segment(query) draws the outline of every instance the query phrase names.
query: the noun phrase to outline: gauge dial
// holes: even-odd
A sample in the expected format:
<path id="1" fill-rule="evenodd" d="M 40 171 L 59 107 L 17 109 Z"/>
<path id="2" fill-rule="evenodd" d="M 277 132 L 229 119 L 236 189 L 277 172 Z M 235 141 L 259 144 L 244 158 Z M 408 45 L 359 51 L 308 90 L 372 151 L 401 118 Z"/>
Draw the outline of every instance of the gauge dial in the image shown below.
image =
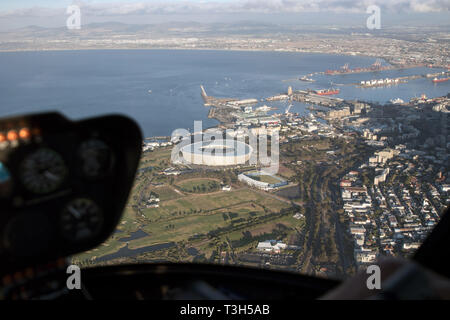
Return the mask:
<path id="1" fill-rule="evenodd" d="M 68 203 L 61 213 L 61 229 L 65 238 L 73 242 L 77 242 L 90 239 L 96 236 L 100 232 L 103 222 L 103 216 L 100 208 L 95 202 L 89 199 L 79 198 Z"/>
<path id="2" fill-rule="evenodd" d="M 50 193 L 58 189 L 64 181 L 67 174 L 67 168 L 63 159 L 58 153 L 50 149 L 43 148 L 36 151 L 25 158 L 21 165 L 20 172 L 21 183 L 30 191 L 37 194 L 45 194 Z"/>
<path id="3" fill-rule="evenodd" d="M 88 178 L 93 179 L 100 178 L 104 176 L 108 173 L 111 168 L 112 164 L 112 154 L 111 150 L 103 141 L 96 139 L 92 139 L 82 143 L 79 149 L 79 156 L 81 160 L 81 168 L 84 175 Z"/>

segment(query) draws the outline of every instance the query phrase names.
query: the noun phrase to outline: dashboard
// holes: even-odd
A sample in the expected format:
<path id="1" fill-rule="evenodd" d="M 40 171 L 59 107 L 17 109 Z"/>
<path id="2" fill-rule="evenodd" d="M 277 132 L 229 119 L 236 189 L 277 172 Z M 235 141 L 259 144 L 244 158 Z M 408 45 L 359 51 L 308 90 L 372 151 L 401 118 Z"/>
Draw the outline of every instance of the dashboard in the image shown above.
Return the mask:
<path id="1" fill-rule="evenodd" d="M 168 263 L 154 264 L 120 265 L 83 269 L 84 286 L 92 299 L 121 300 L 265 300 L 315 300 L 339 285 L 340 281 L 325 279 L 292 273 L 261 269 L 236 266 L 183 263 L 172 264 Z"/>
<path id="2" fill-rule="evenodd" d="M 37 263 L 54 260 L 91 249 L 105 241 L 114 230 L 120 218 L 132 186 L 142 150 L 142 136 L 139 128 L 134 121 L 122 116 L 114 115 L 73 122 L 57 113 L 42 114 L 0 120 L 0 262 L 0 275 Z"/>

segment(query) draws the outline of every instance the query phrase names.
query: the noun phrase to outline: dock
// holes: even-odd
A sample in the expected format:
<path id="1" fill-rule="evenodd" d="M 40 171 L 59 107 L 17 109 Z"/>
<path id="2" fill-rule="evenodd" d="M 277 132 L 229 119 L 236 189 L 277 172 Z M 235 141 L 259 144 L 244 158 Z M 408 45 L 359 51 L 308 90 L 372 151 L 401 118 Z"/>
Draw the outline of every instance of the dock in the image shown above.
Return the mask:
<path id="1" fill-rule="evenodd" d="M 343 103 L 344 101 L 343 99 L 317 95 L 312 92 L 300 90 L 293 93 L 293 100 L 295 101 L 322 106 L 329 107 L 335 107 Z"/>

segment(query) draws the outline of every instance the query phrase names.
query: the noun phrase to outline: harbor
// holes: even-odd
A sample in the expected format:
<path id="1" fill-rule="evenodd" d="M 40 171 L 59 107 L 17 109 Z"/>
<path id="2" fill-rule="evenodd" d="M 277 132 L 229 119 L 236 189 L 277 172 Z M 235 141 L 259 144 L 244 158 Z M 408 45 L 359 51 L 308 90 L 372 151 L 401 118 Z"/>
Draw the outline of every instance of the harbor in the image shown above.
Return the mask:
<path id="1" fill-rule="evenodd" d="M 234 98 L 218 98 L 207 95 L 205 88 L 201 85 L 201 93 L 205 106 L 210 108 L 208 118 L 218 120 L 223 127 L 245 126 L 258 125 L 276 125 L 280 124 L 283 116 L 290 114 L 292 108 L 295 102 L 301 103 L 308 106 L 307 109 L 311 111 L 325 111 L 319 107 L 338 110 L 345 108 L 353 110 L 360 109 L 364 106 L 368 106 L 367 103 L 359 101 L 347 101 L 343 99 L 330 96 L 339 92 L 339 90 L 332 89 L 316 90 L 294 90 L 289 86 L 287 92 L 261 100 L 262 101 L 286 101 L 286 108 L 284 113 L 279 113 L 267 114 L 271 111 L 277 110 L 277 108 L 264 105 L 258 107 L 259 100 L 255 98 L 250 99 L 238 100 Z M 324 94 L 324 92 L 332 92 L 332 94 Z"/>
<path id="2" fill-rule="evenodd" d="M 394 78 L 376 79 L 364 80 L 359 83 L 355 83 L 351 84 L 361 88 L 384 87 L 396 85 L 401 84 L 405 84 L 412 80 L 422 79 L 427 78 L 432 78 L 432 83 L 438 83 L 445 82 L 449 80 L 448 76 L 449 72 L 442 71 L 444 72 L 432 73 L 420 75 L 413 75 Z"/>
<path id="3" fill-rule="evenodd" d="M 369 67 L 358 67 L 351 69 L 349 63 L 347 63 L 339 69 L 335 70 L 328 69 L 324 73 L 331 76 L 338 75 L 348 74 L 352 74 L 367 73 L 384 71 L 395 70 L 408 69 L 422 67 L 425 65 L 421 64 L 412 64 L 396 65 L 382 66 L 382 59 L 378 59 Z"/>
<path id="4" fill-rule="evenodd" d="M 224 110 L 213 110 L 203 107 L 204 101 L 200 94 L 199 86 L 203 84 L 209 94 L 208 101 L 211 105 L 224 105 L 228 102 L 253 98 L 258 100 L 257 107 L 264 105 L 278 108 L 282 114 L 291 102 L 290 97 L 286 97 L 288 87 L 292 85 L 295 96 L 299 96 L 298 91 L 329 89 L 332 79 L 334 88 L 340 88 L 340 93 L 328 98 L 339 98 L 349 101 L 357 99 L 370 102 L 384 104 L 397 97 L 407 101 L 424 93 L 429 97 L 443 96 L 448 93 L 448 82 L 433 83 L 433 79 L 446 77 L 441 72 L 448 69 L 423 68 L 354 75 L 349 74 L 329 77 L 323 74 L 323 70 L 349 62 L 351 66 L 370 66 L 375 59 L 370 57 L 343 57 L 331 55 L 316 55 L 279 53 L 275 55 L 263 52 L 208 52 L 204 59 L 195 58 L 197 54 L 190 51 L 173 51 L 169 56 L 166 52 L 149 50 L 140 55 L 132 50 L 123 55 L 130 60 L 129 82 L 125 83 L 115 79 L 100 86 L 92 79 L 84 79 L 75 74 L 71 77 L 65 77 L 63 83 L 75 82 L 84 93 L 67 105 L 60 104 L 67 94 L 65 90 L 45 90 L 41 92 L 36 88 L 30 90 L 29 95 L 22 95 L 18 101 L 11 101 L 5 96 L 4 114 L 12 114 L 16 112 L 33 112 L 33 108 L 29 107 L 29 99 L 40 99 L 41 94 L 53 99 L 41 100 L 52 109 L 65 113 L 68 117 L 95 116 L 96 112 L 107 112 L 120 113 L 137 119 L 145 137 L 169 135 L 178 128 L 192 128 L 194 121 L 202 120 L 205 127 L 217 126 L 219 122 L 215 118 L 228 118 L 231 122 L 233 117 Z M 364 80 L 391 78 L 427 74 L 431 76 L 394 86 L 365 89 L 356 87 Z M 96 53 L 84 50 L 80 55 L 85 59 L 100 76 L 109 76 L 95 62 Z M 308 113 L 307 107 L 310 103 L 296 102 L 292 96 L 293 107 L 290 112 L 304 115 Z M 192 61 L 194 59 L 195 63 L 186 68 L 187 75 L 177 75 L 177 63 Z M 119 58 L 112 55 L 105 57 L 105 63 L 109 70 L 113 69 Z M 32 79 L 34 74 L 47 72 L 40 64 L 26 73 L 27 78 Z M 22 85 L 12 77 L 5 84 L 5 90 L 11 90 Z M 52 53 L 65 64 L 70 62 L 70 53 Z M 27 55 L 39 59 L 35 53 L 17 54 L 19 63 L 23 64 Z M 319 100 L 318 96 L 311 93 L 298 100 Z M 42 56 L 46 63 L 51 63 L 53 55 L 46 53 Z M 168 72 L 175 76 L 161 79 L 158 75 L 162 72 Z M 213 74 L 207 72 L 205 65 L 217 66 Z M 107 105 L 98 95 L 112 96 Z M 316 82 L 305 82 L 298 79 L 305 75 Z M 51 76 L 52 81 L 59 80 L 56 70 Z M 319 99 L 325 104 L 335 104 L 327 99 Z M 229 68 L 231 61 L 237 64 L 236 67 Z M 132 59 L 139 55 L 137 62 Z M 283 79 L 292 79 L 286 83 Z"/>

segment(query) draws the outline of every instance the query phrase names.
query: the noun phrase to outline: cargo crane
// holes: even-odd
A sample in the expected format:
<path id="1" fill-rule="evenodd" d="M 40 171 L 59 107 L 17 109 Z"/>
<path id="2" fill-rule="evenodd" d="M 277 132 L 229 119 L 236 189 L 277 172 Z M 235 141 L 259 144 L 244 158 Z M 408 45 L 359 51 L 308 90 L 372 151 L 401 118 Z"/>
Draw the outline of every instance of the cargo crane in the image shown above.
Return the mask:
<path id="1" fill-rule="evenodd" d="M 353 73 L 358 73 L 375 72 L 379 71 L 392 70 L 417 67 L 419 65 L 399 66 L 382 66 L 383 60 L 379 58 L 369 67 L 365 67 L 363 68 L 359 67 L 351 69 L 350 70 L 349 65 L 348 63 L 341 67 L 340 69 L 336 70 L 330 70 L 330 69 L 325 71 L 324 74 L 329 75 L 339 75 Z"/>
<path id="2" fill-rule="evenodd" d="M 380 70 L 382 65 L 382 61 L 381 59 L 377 59 L 373 65 L 371 67 L 372 70 Z"/>

